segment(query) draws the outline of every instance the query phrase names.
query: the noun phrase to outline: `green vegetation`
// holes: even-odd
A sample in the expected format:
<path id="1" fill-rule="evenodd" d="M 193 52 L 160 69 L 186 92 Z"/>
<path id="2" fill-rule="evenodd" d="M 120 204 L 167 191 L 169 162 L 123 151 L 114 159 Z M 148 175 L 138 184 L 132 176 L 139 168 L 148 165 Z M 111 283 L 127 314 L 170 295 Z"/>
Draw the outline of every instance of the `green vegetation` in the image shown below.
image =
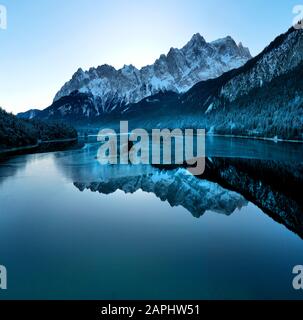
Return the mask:
<path id="1" fill-rule="evenodd" d="M 291 72 L 275 79 L 270 83 L 264 85 L 263 87 L 254 89 L 248 94 L 231 103 L 227 103 L 223 101 L 219 101 L 216 112 L 212 112 L 206 117 L 206 121 L 214 126 L 214 133 L 267 137 L 271 138 L 276 136 L 285 139 L 303 140 L 303 98 L 302 94 L 303 82 L 303 73 L 301 65 Z"/>
<path id="2" fill-rule="evenodd" d="M 65 124 L 61 123 L 48 123 L 37 120 L 27 120 L 19 119 L 12 114 L 7 113 L 7 112 L 0 108 L 0 150 L 3 149 L 23 147 L 36 144 L 40 141 L 47 141 L 65 139 L 72 139 L 77 137 L 77 133 L 75 129 Z"/>

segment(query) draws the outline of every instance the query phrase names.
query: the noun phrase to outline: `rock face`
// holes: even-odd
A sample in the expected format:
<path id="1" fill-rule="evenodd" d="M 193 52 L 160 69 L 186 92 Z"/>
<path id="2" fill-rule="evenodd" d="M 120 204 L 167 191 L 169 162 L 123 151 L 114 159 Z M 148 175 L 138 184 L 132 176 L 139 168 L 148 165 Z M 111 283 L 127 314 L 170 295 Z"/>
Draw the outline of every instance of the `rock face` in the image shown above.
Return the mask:
<path id="1" fill-rule="evenodd" d="M 109 65 L 103 65 L 96 68 L 92 68 L 88 71 L 84 71 L 80 69 L 75 73 L 70 81 L 66 83 L 56 95 L 54 101 L 55 102 L 66 96 L 68 96 L 75 91 L 87 94 L 92 97 L 94 104 L 92 108 L 83 108 L 82 112 L 85 117 L 90 117 L 97 116 L 103 113 L 109 113 L 131 103 L 135 103 L 147 97 L 163 91 L 171 91 L 179 93 L 188 91 L 192 86 L 200 81 L 215 78 L 232 69 L 240 67 L 248 61 L 251 57 L 249 50 L 241 44 L 237 45 L 231 37 L 222 38 L 208 44 L 200 34 L 195 34 L 189 42 L 181 49 L 176 49 L 172 48 L 167 55 L 161 55 L 159 59 L 152 65 L 146 66 L 139 70 L 132 65 L 126 66 L 119 70 Z M 65 107 L 61 109 L 63 116 L 69 113 Z"/>
<path id="2" fill-rule="evenodd" d="M 273 42 L 273 48 L 269 47 L 253 67 L 246 73 L 239 74 L 231 80 L 222 88 L 221 95 L 222 96 L 231 101 L 235 100 L 238 97 L 246 94 L 255 88 L 261 87 L 275 78 L 280 76 L 293 70 L 301 64 L 303 59 L 303 41 L 302 30 L 292 30 L 290 32 L 282 36 L 276 40 L 276 47 Z M 279 46 L 279 41 L 281 41 Z"/>
<path id="3" fill-rule="evenodd" d="M 230 71 L 215 79 L 199 82 L 184 94 L 173 94 L 166 93 L 145 99 L 127 109 L 127 114 L 122 116 L 126 119 L 137 119 L 140 110 L 144 110 L 144 115 L 138 127 L 151 128 L 161 127 L 178 128 L 204 128 L 211 133 L 241 135 L 257 137 L 278 138 L 293 140 L 303 140 L 303 31 L 292 28 L 285 33 L 279 36 L 257 56 L 248 61 L 244 66 Z"/>
<path id="4" fill-rule="evenodd" d="M 41 112 L 41 110 L 35 109 L 31 109 L 25 112 L 17 114 L 18 118 L 23 119 L 33 119 L 37 117 L 38 117 Z"/>
<path id="5" fill-rule="evenodd" d="M 204 107 L 206 112 L 210 112 L 216 110 L 224 99 L 225 103 L 230 103 L 241 97 L 247 95 L 252 91 L 256 89 L 263 88 L 266 84 L 270 83 L 275 79 L 291 72 L 300 66 L 303 61 L 303 35 L 302 30 L 296 30 L 292 28 L 287 32 L 279 36 L 261 53 L 239 69 L 230 71 L 217 79 L 199 83 L 186 94 L 184 95 L 183 103 L 189 102 L 193 95 L 200 93 L 200 97 L 205 98 L 198 104 Z"/>
<path id="6" fill-rule="evenodd" d="M 93 79 L 93 74 L 98 74 L 97 69 L 93 69 L 88 72 L 79 71 L 70 83 L 66 85 L 56 99 L 62 95 L 67 94 L 54 102 L 52 106 L 41 112 L 38 117 L 44 119 L 57 119 L 84 124 L 97 124 L 96 127 L 113 126 L 123 119 L 129 121 L 133 127 L 149 129 L 156 128 L 205 128 L 209 133 L 261 137 L 273 139 L 303 140 L 303 31 L 290 28 L 287 32 L 279 36 L 257 56 L 238 68 L 230 70 L 215 78 L 215 76 L 224 72 L 224 65 L 230 67 L 240 65 L 248 58 L 249 52 L 241 45 L 237 46 L 230 37 L 207 44 L 200 35 L 196 35 L 182 50 L 172 49 L 167 56 L 161 56 L 154 65 L 138 70 L 128 67 L 118 71 L 108 66 L 99 67 L 102 72 Z M 137 83 L 138 87 L 133 90 L 126 79 L 132 79 L 132 83 Z M 91 86 L 96 82 L 106 83 L 105 87 L 97 85 Z M 108 80 L 114 74 L 113 80 L 124 79 L 114 83 Z M 188 90 L 189 85 L 199 80 L 203 79 Z M 147 79 L 154 79 L 146 87 Z M 73 88 L 77 90 L 69 94 Z M 106 77 L 100 76 L 106 73 Z"/>

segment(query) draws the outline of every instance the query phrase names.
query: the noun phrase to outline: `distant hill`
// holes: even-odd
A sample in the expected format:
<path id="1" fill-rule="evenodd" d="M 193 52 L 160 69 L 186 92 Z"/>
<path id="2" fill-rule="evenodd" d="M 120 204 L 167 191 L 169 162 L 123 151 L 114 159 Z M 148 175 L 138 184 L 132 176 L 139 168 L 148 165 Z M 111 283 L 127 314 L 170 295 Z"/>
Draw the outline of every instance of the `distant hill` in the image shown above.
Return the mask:
<path id="1" fill-rule="evenodd" d="M 39 140 L 44 141 L 57 140 L 62 139 L 75 138 L 77 137 L 77 133 L 75 129 L 65 124 L 61 123 L 48 123 L 38 120 L 28 120 L 20 119 L 13 115 L 8 113 L 0 108 L 0 150 L 11 148 L 15 148 L 33 145 L 37 144 Z"/>
<path id="2" fill-rule="evenodd" d="M 18 114 L 17 117 L 23 119 L 32 119 L 39 116 L 39 114 L 41 111 L 37 109 L 30 109 L 30 110 Z"/>

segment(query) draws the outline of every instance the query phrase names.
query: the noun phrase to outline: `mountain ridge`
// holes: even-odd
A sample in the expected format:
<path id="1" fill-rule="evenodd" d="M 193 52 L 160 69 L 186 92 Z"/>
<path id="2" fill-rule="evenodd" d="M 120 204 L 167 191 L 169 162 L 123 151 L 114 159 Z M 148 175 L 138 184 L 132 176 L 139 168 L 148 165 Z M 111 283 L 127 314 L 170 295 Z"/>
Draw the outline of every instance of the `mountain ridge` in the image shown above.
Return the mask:
<path id="1" fill-rule="evenodd" d="M 282 139 L 297 140 L 303 140 L 303 78 L 302 74 L 303 64 L 303 37 L 302 30 L 297 30 L 292 27 L 286 32 L 277 37 L 258 55 L 250 60 L 240 67 L 229 71 L 216 78 L 200 81 L 184 93 L 177 93 L 173 91 L 161 91 L 151 96 L 144 98 L 139 103 L 123 104 L 107 113 L 92 113 L 88 117 L 82 116 L 95 110 L 96 104 L 94 95 L 77 91 L 56 101 L 52 106 L 40 113 L 39 117 L 46 119 L 62 119 L 72 122 L 80 122 L 88 124 L 96 123 L 100 127 L 124 120 L 130 120 L 136 127 L 147 128 L 205 128 L 209 133 L 240 135 L 271 138 L 278 137 Z M 203 43 L 204 39 L 194 35 L 194 42 Z"/>
<path id="2" fill-rule="evenodd" d="M 138 102 L 144 98 L 160 91 L 167 91 L 184 92 L 191 88 L 194 84 L 202 80 L 216 77 L 233 68 L 244 64 L 251 56 L 248 48 L 244 48 L 242 44 L 237 45 L 230 36 L 208 43 L 205 40 L 199 33 L 195 33 L 190 40 L 182 49 L 171 48 L 167 55 L 162 54 L 153 64 L 138 69 L 132 65 L 125 65 L 122 69 L 118 69 L 106 64 L 95 68 L 91 68 L 86 72 L 80 67 L 69 82 L 67 82 L 55 96 L 54 102 L 58 100 L 62 97 L 70 94 L 74 91 L 78 90 L 82 93 L 91 93 L 95 96 L 103 96 L 109 93 L 109 88 L 112 94 L 112 97 L 118 94 L 125 104 Z"/>
<path id="3" fill-rule="evenodd" d="M 257 56 L 248 61 L 244 66 L 230 71 L 215 79 L 200 82 L 192 87 L 188 92 L 172 97 L 156 97 L 160 102 L 147 103 L 145 99 L 128 110 L 129 118 L 140 110 L 157 110 L 161 106 L 167 108 L 163 113 L 173 109 L 175 113 L 175 120 L 166 119 L 162 121 L 146 121 L 140 126 L 147 127 L 158 126 L 177 127 L 181 128 L 188 127 L 196 127 L 205 128 L 212 133 L 252 136 L 272 138 L 276 136 L 285 139 L 303 140 L 303 79 L 302 75 L 303 63 L 303 31 L 290 28 L 287 32 L 279 36 L 273 41 Z M 144 117 L 152 119 L 156 114 Z M 152 96 L 149 101 L 156 101 Z"/>

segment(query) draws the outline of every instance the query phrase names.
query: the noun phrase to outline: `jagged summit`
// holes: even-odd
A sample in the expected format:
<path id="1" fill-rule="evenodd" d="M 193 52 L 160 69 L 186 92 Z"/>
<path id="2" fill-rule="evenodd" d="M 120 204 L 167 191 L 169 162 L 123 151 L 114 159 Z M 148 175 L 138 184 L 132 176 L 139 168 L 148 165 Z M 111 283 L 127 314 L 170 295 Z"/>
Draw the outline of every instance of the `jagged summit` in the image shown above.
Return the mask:
<path id="1" fill-rule="evenodd" d="M 241 66 L 251 58 L 249 50 L 244 50 L 243 46 L 237 46 L 234 40 L 230 37 L 212 42 L 208 44 L 200 33 L 195 33 L 190 40 L 182 49 L 171 48 L 167 55 L 163 54 L 156 60 L 154 64 L 138 69 L 132 65 L 125 65 L 122 69 L 118 70 L 109 65 L 102 65 L 96 68 L 90 68 L 87 72 L 80 68 L 55 96 L 54 102 L 76 91 L 88 94 L 92 96 L 94 101 L 96 114 L 100 114 L 104 112 L 108 113 L 122 105 L 124 106 L 130 103 L 135 103 L 149 96 L 162 91 L 172 91 L 178 93 L 184 92 L 200 81 L 218 77 L 225 72 Z"/>
<path id="2" fill-rule="evenodd" d="M 274 138 L 278 137 L 291 140 L 302 140 L 303 135 L 302 126 L 302 95 L 303 35 L 302 31 L 291 28 L 285 33 L 280 35 L 273 41 L 258 55 L 242 65 L 250 57 L 249 50 L 241 44 L 237 45 L 232 38 L 228 37 L 200 45 L 187 45 L 181 49 L 171 49 L 168 55 L 163 55 L 152 65 L 139 70 L 129 65 L 118 71 L 108 66 L 102 66 L 75 76 L 60 92 L 61 97 L 53 105 L 39 113 L 38 117 L 44 119 L 57 119 L 83 123 L 105 123 L 122 119 L 130 121 L 134 119 L 142 128 L 204 128 L 211 133 L 242 135 Z M 221 74 L 225 68 L 231 70 L 216 78 L 215 74 Z M 197 84 L 186 90 L 193 83 Z M 137 104 L 130 102 L 140 100 Z M 242 66 L 236 69 L 237 63 Z M 196 35 L 193 40 L 200 38 Z M 198 79 L 209 79 L 204 81 Z"/>
<path id="3" fill-rule="evenodd" d="M 184 48 L 196 45 L 200 46 L 206 44 L 206 40 L 204 38 L 200 33 L 197 33 L 193 35 L 191 39 L 183 48 L 184 50 Z"/>

